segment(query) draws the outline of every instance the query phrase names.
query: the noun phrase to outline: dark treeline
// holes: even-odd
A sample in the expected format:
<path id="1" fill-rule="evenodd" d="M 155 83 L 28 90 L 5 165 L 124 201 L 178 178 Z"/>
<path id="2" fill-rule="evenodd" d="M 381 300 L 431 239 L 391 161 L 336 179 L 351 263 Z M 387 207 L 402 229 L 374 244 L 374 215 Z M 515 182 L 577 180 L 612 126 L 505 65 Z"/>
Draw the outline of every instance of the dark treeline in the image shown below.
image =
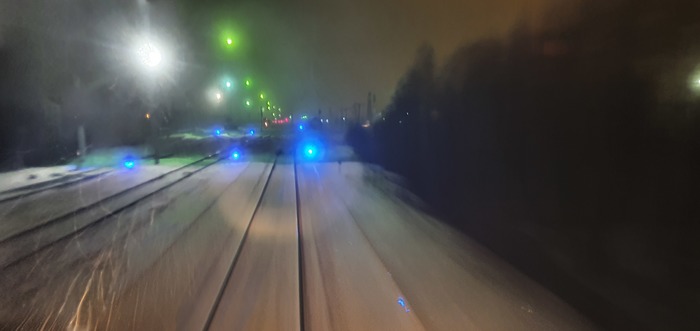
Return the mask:
<path id="1" fill-rule="evenodd" d="M 444 65 L 437 65 L 430 47 L 420 48 L 414 65 L 401 81 L 390 105 L 369 130 L 354 128 L 347 137 L 361 156 L 405 177 L 413 190 L 430 204 L 434 211 L 488 246 L 569 301 L 602 326 L 613 329 L 691 329 L 696 308 L 700 308 L 700 251 L 698 242 L 700 226 L 700 163 L 700 9 L 697 2 L 675 0 L 643 2 L 625 0 L 585 4 L 571 19 L 549 18 L 552 23 L 536 29 L 520 26 L 505 40 L 484 40 L 458 49 Z"/>

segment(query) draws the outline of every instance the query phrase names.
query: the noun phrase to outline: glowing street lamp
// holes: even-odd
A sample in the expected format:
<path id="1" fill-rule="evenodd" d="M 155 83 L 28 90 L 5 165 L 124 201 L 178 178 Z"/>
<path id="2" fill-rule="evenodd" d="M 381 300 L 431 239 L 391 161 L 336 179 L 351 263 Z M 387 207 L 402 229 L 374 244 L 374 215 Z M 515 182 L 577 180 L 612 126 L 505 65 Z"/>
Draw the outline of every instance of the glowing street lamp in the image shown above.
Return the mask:
<path id="1" fill-rule="evenodd" d="M 246 87 L 250 87 L 251 85 L 251 81 L 248 79 L 245 80 L 245 85 Z"/>
<path id="2" fill-rule="evenodd" d="M 231 38 L 227 38 L 226 41 L 227 45 L 231 45 L 233 44 L 233 40 Z"/>
<path id="3" fill-rule="evenodd" d="M 168 55 L 158 43 L 153 39 L 146 37 L 144 38 L 138 38 L 131 52 L 132 60 L 136 66 L 141 68 L 144 72 L 144 74 L 149 75 L 151 79 L 159 79 L 161 75 L 165 73 L 168 65 Z M 155 164 L 159 164 L 160 159 L 159 154 L 159 136 L 160 125 L 158 119 L 158 112 L 153 111 L 146 114 L 146 119 L 150 120 L 152 133 L 154 138 L 152 145 Z M 160 86 L 160 84 L 155 84 L 155 86 Z"/>
<path id="4" fill-rule="evenodd" d="M 168 57 L 167 50 L 162 47 L 163 46 L 158 39 L 151 36 L 135 36 L 133 47 L 130 53 L 132 61 L 138 66 L 146 70 L 148 75 L 159 72 L 163 72 L 168 64 Z"/>
<path id="5" fill-rule="evenodd" d="M 262 93 L 261 92 L 259 96 L 261 100 L 264 100 L 265 98 L 264 94 Z"/>
<path id="6" fill-rule="evenodd" d="M 231 81 L 226 81 L 225 85 L 227 88 L 231 88 L 232 84 Z"/>
<path id="7" fill-rule="evenodd" d="M 162 55 L 161 51 L 150 42 L 146 42 L 138 49 L 138 53 L 140 60 L 145 66 L 149 68 L 153 68 L 157 67 L 161 64 L 162 60 Z"/>

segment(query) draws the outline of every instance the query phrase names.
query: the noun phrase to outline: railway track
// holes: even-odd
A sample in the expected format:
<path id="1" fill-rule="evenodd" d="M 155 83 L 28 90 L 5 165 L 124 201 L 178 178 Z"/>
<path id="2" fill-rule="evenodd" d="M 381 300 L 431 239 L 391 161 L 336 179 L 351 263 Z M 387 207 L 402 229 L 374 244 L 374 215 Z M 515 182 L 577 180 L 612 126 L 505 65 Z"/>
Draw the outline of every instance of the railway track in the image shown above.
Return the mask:
<path id="1" fill-rule="evenodd" d="M 24 198 L 46 192 L 52 190 L 58 189 L 85 182 L 89 180 L 100 178 L 107 175 L 112 174 L 112 171 L 94 172 L 88 172 L 72 175 L 68 175 L 70 178 L 49 184 L 36 184 L 17 188 L 1 192 L 0 193 L 0 204 Z"/>
<path id="2" fill-rule="evenodd" d="M 87 228 L 95 225 L 137 204 L 142 200 L 165 190 L 182 181 L 190 176 L 203 170 L 221 161 L 219 154 L 215 153 L 182 166 L 143 182 L 88 204 L 51 218 L 40 220 L 35 224 L 5 236 L 0 241 L 0 269 L 5 269 L 22 261 L 28 257 L 49 247 L 56 242 L 63 240 Z M 214 161 L 199 167 L 198 165 L 208 160 Z"/>
<path id="3" fill-rule="evenodd" d="M 275 329 L 304 330 L 303 319 L 303 286 L 301 229 L 298 211 L 299 201 L 296 167 L 288 162 L 280 162 L 280 156 L 272 163 L 269 172 L 265 172 L 264 185 L 255 201 L 253 212 L 244 224 L 243 234 L 229 240 L 217 262 L 207 271 L 210 275 L 204 282 L 192 304 L 193 309 L 184 320 L 181 329 L 186 330 L 254 329 L 267 330 Z M 282 311 L 279 315 L 271 317 L 268 310 L 259 308 L 270 304 L 277 305 L 276 311 Z M 241 299 L 251 297 L 252 294 L 259 305 Z M 290 301 L 273 300 L 281 294 Z M 255 308 L 241 310 L 241 305 Z M 274 286 L 275 290 L 269 291 Z"/>
<path id="4" fill-rule="evenodd" d="M 207 316 L 203 329 L 206 330 L 210 329 L 216 313 L 220 306 L 224 292 L 231 278 L 232 274 L 241 254 L 243 246 L 246 244 L 250 229 L 259 211 L 264 197 L 267 191 L 278 160 L 276 157 L 267 176 L 263 189 L 257 201 L 255 208 L 243 234 L 243 236 L 236 250 L 236 252 L 227 270 L 225 278 L 218 291 Z"/>

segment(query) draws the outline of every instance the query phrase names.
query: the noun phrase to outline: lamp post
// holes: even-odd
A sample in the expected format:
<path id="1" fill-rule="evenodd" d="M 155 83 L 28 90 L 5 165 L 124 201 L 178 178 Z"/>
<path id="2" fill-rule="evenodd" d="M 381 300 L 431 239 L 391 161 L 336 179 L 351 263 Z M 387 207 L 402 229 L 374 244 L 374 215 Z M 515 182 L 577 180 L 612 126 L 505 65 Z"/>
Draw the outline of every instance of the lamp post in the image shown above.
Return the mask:
<path id="1" fill-rule="evenodd" d="M 264 110 L 264 106 L 261 106 L 260 109 L 260 132 L 262 133 L 264 122 L 264 116 L 263 114 Z"/>
<path id="2" fill-rule="evenodd" d="M 146 40 L 139 45 L 136 50 L 137 60 L 145 70 L 154 80 L 158 70 L 161 69 L 163 60 L 163 55 L 160 49 L 155 44 L 148 40 Z M 155 164 L 159 164 L 159 137 L 160 125 L 159 121 L 161 116 L 159 116 L 157 106 L 148 113 L 147 119 L 151 122 L 152 140 L 152 145 Z M 156 88 L 158 88 L 158 84 L 156 83 Z"/>
<path id="3" fill-rule="evenodd" d="M 264 116 L 263 114 L 265 105 L 264 101 L 265 99 L 265 95 L 262 91 L 259 95 L 259 97 L 261 101 L 262 104 L 260 108 L 260 132 L 262 132 L 264 123 Z"/>

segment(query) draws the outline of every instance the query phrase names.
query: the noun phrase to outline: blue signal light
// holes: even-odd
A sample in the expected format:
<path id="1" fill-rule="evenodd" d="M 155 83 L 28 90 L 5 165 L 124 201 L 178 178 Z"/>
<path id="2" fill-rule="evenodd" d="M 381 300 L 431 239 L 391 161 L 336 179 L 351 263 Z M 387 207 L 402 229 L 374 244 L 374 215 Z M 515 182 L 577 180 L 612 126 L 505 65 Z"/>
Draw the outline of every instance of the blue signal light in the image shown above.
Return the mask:
<path id="1" fill-rule="evenodd" d="M 235 151 L 231 153 L 231 159 L 236 160 L 238 160 L 239 159 L 241 155 L 240 152 L 236 151 Z"/>
<path id="2" fill-rule="evenodd" d="M 298 126 L 299 130 L 303 130 L 304 128 L 304 126 L 302 125 L 300 125 Z"/>
<path id="3" fill-rule="evenodd" d="M 298 143 L 296 150 L 296 155 L 300 160 L 309 161 L 318 161 L 324 159 L 326 151 L 323 142 L 315 138 L 309 138 L 303 140 Z"/>
<path id="4" fill-rule="evenodd" d="M 249 131 L 249 135 L 252 136 L 255 134 L 255 130 L 250 129 L 252 130 Z"/>
<path id="5" fill-rule="evenodd" d="M 135 162 L 132 160 L 127 160 L 123 162 L 124 167 L 128 169 L 133 169 L 135 166 Z"/>
<path id="6" fill-rule="evenodd" d="M 215 129 L 215 134 L 216 136 L 220 136 L 221 134 L 221 130 L 217 129 L 216 131 Z"/>
<path id="7" fill-rule="evenodd" d="M 410 312 L 410 310 L 407 306 L 406 302 L 405 302 L 404 298 L 400 297 L 399 297 L 397 301 L 397 302 L 405 311 L 406 312 Z"/>
<path id="8" fill-rule="evenodd" d="M 310 160 L 317 159 L 319 155 L 319 151 L 318 146 L 317 146 L 313 144 L 305 144 L 307 145 L 303 145 L 303 147 L 301 150 L 302 154 L 304 158 Z"/>

